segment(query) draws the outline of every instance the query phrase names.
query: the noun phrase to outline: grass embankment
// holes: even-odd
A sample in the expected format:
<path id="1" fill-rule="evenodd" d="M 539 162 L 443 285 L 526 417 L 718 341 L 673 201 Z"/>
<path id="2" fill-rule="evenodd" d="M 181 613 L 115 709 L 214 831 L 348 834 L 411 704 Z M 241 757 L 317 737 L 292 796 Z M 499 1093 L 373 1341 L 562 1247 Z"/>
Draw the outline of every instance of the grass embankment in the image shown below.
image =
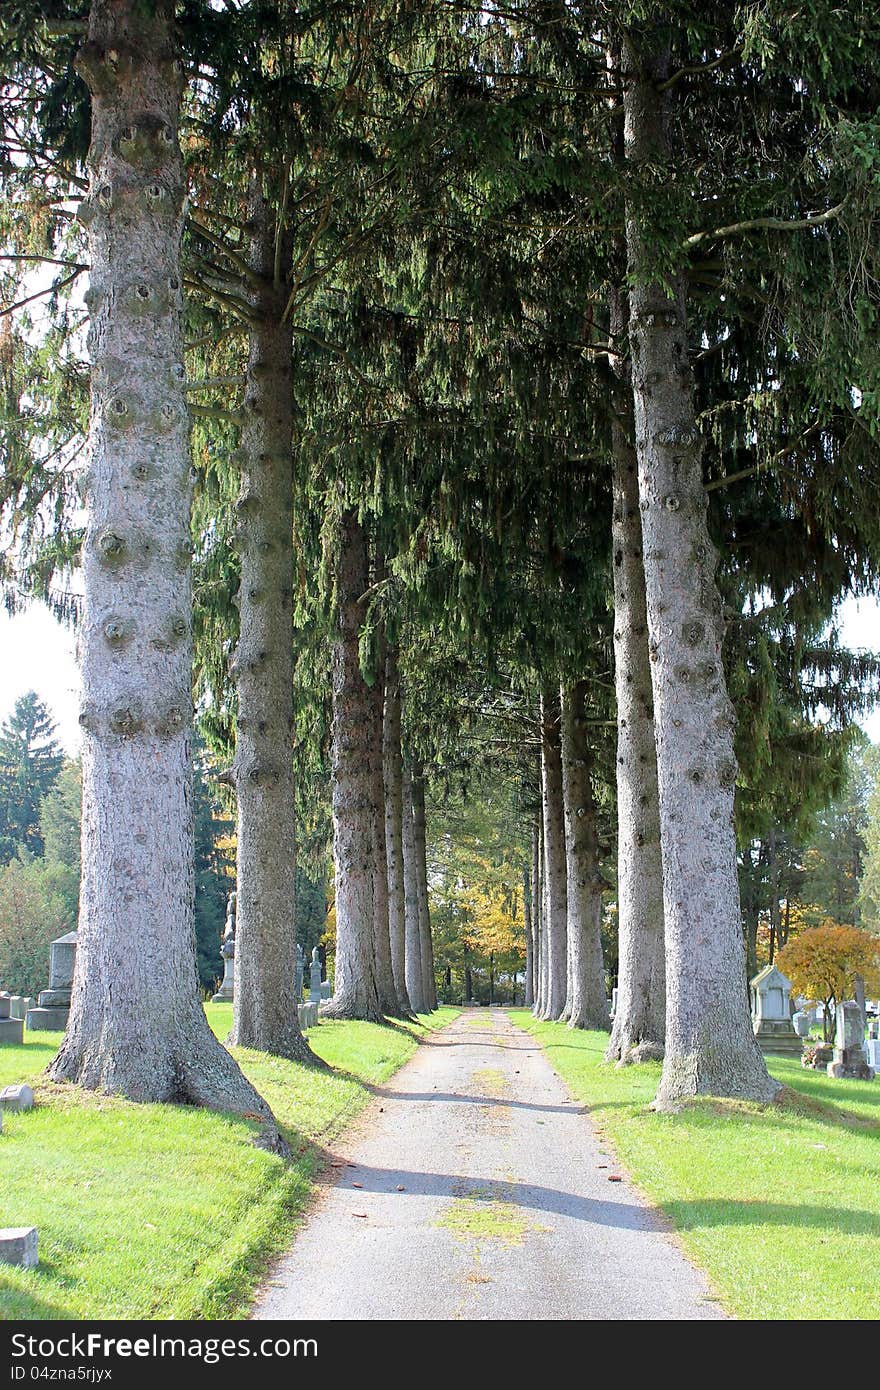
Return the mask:
<path id="1" fill-rule="evenodd" d="M 837 1081 L 801 1067 L 797 1059 L 769 1058 L 769 1069 L 788 1089 L 779 1103 L 766 1106 L 723 1100 L 694 1100 L 676 1115 L 657 1115 L 649 1109 L 660 1075 L 659 1063 L 617 1070 L 602 1061 L 607 1035 L 569 1030 L 563 1025 L 536 1022 L 527 1011 L 509 1010 L 512 1019 L 535 1036 L 630 1175 L 671 1220 L 687 1250 L 712 1277 L 729 1311 L 749 1319 L 872 1319 L 877 1317 L 877 1273 L 880 1256 L 880 1082 Z"/>
<path id="2" fill-rule="evenodd" d="M 271 1105 L 295 1154 L 288 1163 L 253 1146 L 254 1123 L 181 1106 L 141 1105 L 48 1084 L 40 1076 L 60 1044 L 61 1034 L 27 1034 L 23 1046 L 0 1045 L 0 1086 L 27 1079 L 34 1087 L 37 1103 L 32 1113 L 4 1115 L 0 1147 L 0 1226 L 36 1225 L 41 1265 L 31 1272 L 0 1265 L 0 1318 L 225 1318 L 242 1316 L 270 1255 L 285 1247 L 312 1190 L 311 1179 L 322 1164 L 326 1146 L 371 1097 L 367 1085 L 388 1079 L 415 1051 L 418 1037 L 449 1022 L 459 1011 L 446 1008 L 411 1025 L 324 1022 L 308 1034 L 313 1050 L 337 1070 L 320 1071 L 238 1048 L 234 1052 L 246 1073 Z M 231 1024 L 231 1005 L 206 1006 L 213 1030 L 222 1038 Z"/>

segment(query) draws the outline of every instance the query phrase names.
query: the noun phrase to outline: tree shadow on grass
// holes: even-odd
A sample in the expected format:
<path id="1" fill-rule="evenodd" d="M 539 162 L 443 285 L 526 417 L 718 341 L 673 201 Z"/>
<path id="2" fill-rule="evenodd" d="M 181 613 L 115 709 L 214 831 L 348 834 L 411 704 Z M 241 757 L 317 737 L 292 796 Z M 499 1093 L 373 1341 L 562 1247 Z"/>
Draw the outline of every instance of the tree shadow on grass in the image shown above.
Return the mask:
<path id="1" fill-rule="evenodd" d="M 39 1288 L 33 1290 L 13 1283 L 8 1277 L 0 1275 L 0 1320 L 7 1322 L 31 1320 L 62 1320 L 76 1318 L 78 1315 L 59 1303 L 50 1302 Z M 52 1277 L 53 1267 L 41 1261 L 35 1274 L 39 1277 Z"/>
<path id="2" fill-rule="evenodd" d="M 850 1234 L 880 1236 L 880 1218 L 876 1213 L 833 1205 L 826 1207 L 752 1200 L 718 1200 L 663 1202 L 663 1210 L 678 1230 L 686 1231 L 725 1226 L 765 1226 L 807 1228 L 827 1231 L 833 1235 Z"/>

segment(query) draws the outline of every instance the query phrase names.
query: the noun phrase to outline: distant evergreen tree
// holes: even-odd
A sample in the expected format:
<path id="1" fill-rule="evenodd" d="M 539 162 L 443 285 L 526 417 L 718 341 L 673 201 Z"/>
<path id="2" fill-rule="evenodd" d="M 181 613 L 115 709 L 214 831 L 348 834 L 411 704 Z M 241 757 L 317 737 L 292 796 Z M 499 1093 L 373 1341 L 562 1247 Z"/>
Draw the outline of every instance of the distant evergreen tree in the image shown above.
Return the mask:
<path id="1" fill-rule="evenodd" d="M 40 858 L 44 852 L 44 840 L 40 825 L 40 804 L 56 782 L 63 764 L 63 753 L 54 736 L 56 726 L 45 706 L 31 690 L 17 700 L 13 713 L 0 728 L 0 860 L 7 864 L 21 848 Z"/>

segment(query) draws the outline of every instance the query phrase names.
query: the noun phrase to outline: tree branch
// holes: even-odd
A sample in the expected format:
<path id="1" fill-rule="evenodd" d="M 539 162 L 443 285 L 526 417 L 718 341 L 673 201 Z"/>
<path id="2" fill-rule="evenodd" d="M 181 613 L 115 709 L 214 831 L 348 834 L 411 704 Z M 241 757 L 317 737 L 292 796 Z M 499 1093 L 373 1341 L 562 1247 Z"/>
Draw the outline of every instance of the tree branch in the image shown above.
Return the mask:
<path id="1" fill-rule="evenodd" d="M 845 200 L 822 213 L 813 215 L 797 220 L 788 220 L 776 217 L 761 217 L 747 220 L 724 227 L 697 233 L 687 238 L 683 244 L 685 248 L 690 248 L 698 245 L 706 239 L 725 239 L 748 231 L 764 229 L 782 231 L 793 231 L 821 226 L 839 216 L 845 205 Z"/>

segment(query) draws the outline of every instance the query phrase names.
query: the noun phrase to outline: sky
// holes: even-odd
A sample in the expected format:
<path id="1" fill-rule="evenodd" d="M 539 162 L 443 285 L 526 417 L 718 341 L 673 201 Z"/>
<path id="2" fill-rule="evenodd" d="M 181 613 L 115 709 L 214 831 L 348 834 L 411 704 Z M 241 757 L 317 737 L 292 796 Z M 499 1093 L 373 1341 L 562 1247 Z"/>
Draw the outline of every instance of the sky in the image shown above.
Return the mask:
<path id="1" fill-rule="evenodd" d="M 16 699 L 33 689 L 48 708 L 57 725 L 56 735 L 68 754 L 76 755 L 80 743 L 78 722 L 79 680 L 75 656 L 75 636 L 72 630 L 60 624 L 48 608 L 40 603 L 34 603 L 11 619 L 4 611 L 0 616 L 0 723 L 12 712 Z M 880 600 L 873 598 L 847 599 L 839 609 L 839 622 L 842 642 L 850 648 L 880 649 Z M 880 743 L 880 712 L 880 708 L 860 721 L 873 742 Z"/>

